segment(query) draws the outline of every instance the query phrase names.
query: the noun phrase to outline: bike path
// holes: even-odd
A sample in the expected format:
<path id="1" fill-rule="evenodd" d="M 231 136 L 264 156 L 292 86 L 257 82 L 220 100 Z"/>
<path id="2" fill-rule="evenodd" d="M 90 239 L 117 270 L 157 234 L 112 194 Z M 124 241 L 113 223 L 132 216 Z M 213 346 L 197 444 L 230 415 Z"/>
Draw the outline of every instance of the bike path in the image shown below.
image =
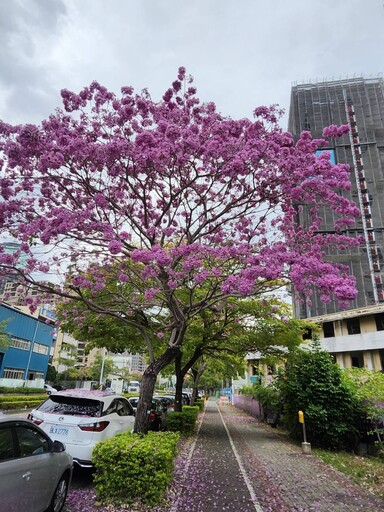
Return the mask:
<path id="1" fill-rule="evenodd" d="M 196 440 L 184 465 L 183 481 L 179 494 L 171 512 L 214 512 L 218 511 L 243 512 L 384 512 L 384 501 L 366 492 L 354 484 L 349 479 L 314 456 L 303 454 L 301 448 L 291 444 L 281 436 L 246 413 L 229 405 L 219 406 L 212 398 L 207 404 Z"/>

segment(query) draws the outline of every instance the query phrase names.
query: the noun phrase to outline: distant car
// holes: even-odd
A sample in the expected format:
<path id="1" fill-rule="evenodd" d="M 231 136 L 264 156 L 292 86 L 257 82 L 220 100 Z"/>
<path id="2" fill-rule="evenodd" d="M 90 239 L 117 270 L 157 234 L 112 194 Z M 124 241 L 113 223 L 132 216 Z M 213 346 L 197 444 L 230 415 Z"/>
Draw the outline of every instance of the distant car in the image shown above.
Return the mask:
<path id="1" fill-rule="evenodd" d="M 128 387 L 127 392 L 130 393 L 140 393 L 140 382 L 138 381 L 130 381 Z"/>
<path id="2" fill-rule="evenodd" d="M 158 431 L 163 430 L 166 426 L 167 420 L 166 416 L 167 412 L 167 408 L 163 402 L 157 397 L 153 397 L 151 405 L 147 410 L 148 420 L 148 429 L 152 431 Z M 131 397 L 128 399 L 136 413 L 139 397 Z"/>
<path id="3" fill-rule="evenodd" d="M 72 476 L 73 463 L 71 455 L 66 451 L 64 444 L 59 441 L 54 441 L 38 427 L 26 419 L 3 417 L 0 421 L 0 509 L 9 512 L 31 511 L 36 512 L 59 512 L 63 509 Z"/>
<path id="4" fill-rule="evenodd" d="M 47 384 L 45 384 L 44 387 L 47 394 L 49 395 L 53 393 L 56 393 L 58 391 L 57 388 L 55 388 Z"/>
<path id="5" fill-rule="evenodd" d="M 122 432 L 133 430 L 134 422 L 134 411 L 128 400 L 124 397 L 110 392 L 76 389 L 61 391 L 51 395 L 28 415 L 28 418 L 41 427 L 52 438 L 64 442 L 68 451 L 73 457 L 74 462 L 81 467 L 92 467 L 92 452 L 94 447 L 98 442 Z"/>

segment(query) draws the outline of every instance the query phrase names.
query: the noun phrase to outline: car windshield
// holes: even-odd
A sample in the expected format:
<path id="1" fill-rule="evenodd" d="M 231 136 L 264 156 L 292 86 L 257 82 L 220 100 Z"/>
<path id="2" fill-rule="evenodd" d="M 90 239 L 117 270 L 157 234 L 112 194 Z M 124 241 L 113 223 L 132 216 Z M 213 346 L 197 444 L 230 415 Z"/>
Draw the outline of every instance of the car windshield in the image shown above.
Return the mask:
<path id="1" fill-rule="evenodd" d="M 90 399 L 77 397 L 56 395 L 52 395 L 36 409 L 42 412 L 55 414 L 79 416 L 98 417 L 102 416 L 102 407 L 103 405 L 101 401 Z"/>

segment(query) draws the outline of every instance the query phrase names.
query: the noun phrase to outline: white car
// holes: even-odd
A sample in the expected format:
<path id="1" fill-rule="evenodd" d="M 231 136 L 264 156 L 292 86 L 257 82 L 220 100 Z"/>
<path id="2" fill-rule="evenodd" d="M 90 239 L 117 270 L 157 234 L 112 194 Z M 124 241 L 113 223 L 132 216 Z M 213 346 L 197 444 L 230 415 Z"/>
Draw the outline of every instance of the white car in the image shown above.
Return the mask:
<path id="1" fill-rule="evenodd" d="M 104 391 L 91 391 L 79 389 L 61 391 L 51 395 L 41 404 L 29 414 L 28 418 L 41 428 L 53 439 L 64 443 L 68 452 L 72 455 L 74 463 L 82 467 L 92 467 L 92 452 L 94 447 L 98 442 L 122 432 L 133 430 L 135 417 L 133 408 L 125 397 Z"/>
<path id="2" fill-rule="evenodd" d="M 127 389 L 128 393 L 140 393 L 140 383 L 137 381 L 130 381 Z"/>
<path id="3" fill-rule="evenodd" d="M 57 389 L 47 384 L 45 384 L 44 387 L 45 390 L 48 395 L 53 394 L 51 393 L 56 393 L 57 391 Z"/>

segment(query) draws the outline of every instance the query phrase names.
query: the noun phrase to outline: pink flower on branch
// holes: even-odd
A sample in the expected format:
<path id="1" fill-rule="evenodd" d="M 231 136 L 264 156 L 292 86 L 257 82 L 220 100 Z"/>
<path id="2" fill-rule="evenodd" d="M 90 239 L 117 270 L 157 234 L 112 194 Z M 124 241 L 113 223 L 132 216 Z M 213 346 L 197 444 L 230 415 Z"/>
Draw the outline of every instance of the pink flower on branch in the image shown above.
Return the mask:
<path id="1" fill-rule="evenodd" d="M 71 261 L 75 277 L 72 285 L 90 289 L 95 293 L 108 284 L 104 277 L 83 277 L 90 264 L 114 271 L 120 286 L 132 286 L 131 302 L 157 301 L 160 308 L 168 308 L 177 316 L 175 300 L 182 301 L 180 289 L 188 288 L 190 301 L 195 289 L 206 285 L 222 295 L 249 296 L 268 288 L 278 279 L 289 280 L 301 291 L 316 285 L 323 293 L 324 301 L 331 297 L 349 301 L 353 296 L 353 283 L 345 270 L 324 260 L 328 249 L 346 250 L 357 242 L 341 232 L 354 223 L 359 211 L 343 192 L 350 190 L 349 169 L 345 164 L 332 165 L 328 154 L 316 155 L 316 151 L 327 146 L 327 140 L 312 138 L 310 132 L 303 132 L 297 142 L 277 125 L 281 112 L 276 106 L 255 108 L 254 119 L 232 119 L 217 113 L 214 103 L 201 103 L 184 68 L 180 68 L 177 77 L 159 102 L 153 101 L 147 90 L 135 95 L 132 87 L 123 87 L 119 97 L 95 81 L 78 94 L 62 90 L 64 110 L 56 112 L 40 125 L 11 126 L 0 122 L 0 146 L 3 174 L 0 184 L 0 227 L 23 243 L 23 251 L 30 256 L 24 270 L 29 273 L 46 268 L 53 272 L 64 260 Z M 335 218 L 335 234 L 320 236 L 325 206 Z M 0 262 L 6 272 L 16 266 L 19 253 L 12 257 L 0 252 Z M 330 126 L 324 130 L 324 137 L 339 137 L 346 133 L 347 127 Z M 60 246 L 60 258 L 54 251 L 40 260 L 35 249 L 36 244 L 50 252 L 53 246 Z M 296 221 L 306 211 L 306 226 Z M 209 300 L 197 303 L 203 308 L 208 307 Z M 321 279 L 324 272 L 335 279 Z"/>

